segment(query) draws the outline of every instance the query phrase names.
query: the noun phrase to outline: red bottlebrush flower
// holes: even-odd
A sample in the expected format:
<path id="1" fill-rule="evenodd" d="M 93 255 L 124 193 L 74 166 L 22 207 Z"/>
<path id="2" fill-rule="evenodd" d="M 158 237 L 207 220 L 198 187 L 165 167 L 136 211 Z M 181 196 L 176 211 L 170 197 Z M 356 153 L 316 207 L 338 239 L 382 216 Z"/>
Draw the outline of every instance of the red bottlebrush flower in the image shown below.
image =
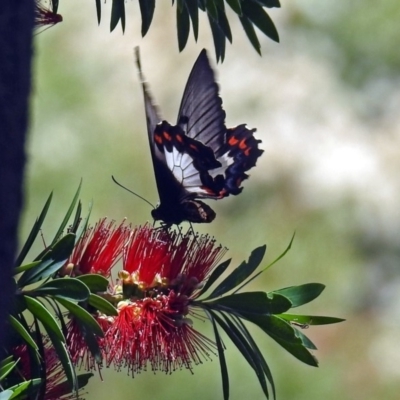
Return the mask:
<path id="1" fill-rule="evenodd" d="M 62 15 L 55 13 L 53 7 L 52 0 L 48 0 L 49 8 L 42 4 L 41 0 L 35 0 L 35 26 L 38 27 L 49 26 L 53 26 L 58 23 L 63 21 Z"/>
<path id="2" fill-rule="evenodd" d="M 117 228 L 114 221 L 107 222 L 106 218 L 102 218 L 93 228 L 88 228 L 79 240 L 74 249 L 69 259 L 61 270 L 62 275 L 69 275 L 78 276 L 83 274 L 96 273 L 108 277 L 111 269 L 121 256 L 123 248 L 127 244 L 131 232 L 130 227 L 124 225 L 124 220 Z"/>
<path id="3" fill-rule="evenodd" d="M 215 350 L 214 342 L 192 328 L 190 303 L 196 296 L 210 272 L 225 253 L 226 249 L 215 245 L 215 241 L 206 235 L 182 234 L 178 232 L 152 228 L 147 225 L 138 228 L 133 232 L 130 244 L 124 250 L 123 262 L 124 270 L 119 274 L 122 284 L 118 283 L 117 290 L 125 299 L 118 303 L 119 316 L 109 320 L 109 328 L 106 332 L 104 340 L 104 349 L 107 365 L 113 364 L 118 368 L 125 366 L 133 373 L 143 370 L 150 364 L 152 371 L 159 370 L 167 372 L 184 367 L 192 370 L 192 364 L 199 364 L 203 358 L 209 358 L 209 353 Z"/>
<path id="4" fill-rule="evenodd" d="M 65 372 L 56 352 L 49 339 L 45 337 L 44 342 L 44 361 L 46 368 L 45 376 L 46 376 L 45 390 L 43 391 L 44 395 L 43 400 L 65 400 L 74 399 L 79 400 L 83 398 L 77 397 L 76 393 L 71 392 L 68 385 L 65 384 L 67 380 Z M 18 369 L 19 373 L 27 380 L 31 379 L 31 373 L 29 355 L 26 345 L 21 345 L 14 349 L 13 353 L 16 358 L 19 358 Z"/>

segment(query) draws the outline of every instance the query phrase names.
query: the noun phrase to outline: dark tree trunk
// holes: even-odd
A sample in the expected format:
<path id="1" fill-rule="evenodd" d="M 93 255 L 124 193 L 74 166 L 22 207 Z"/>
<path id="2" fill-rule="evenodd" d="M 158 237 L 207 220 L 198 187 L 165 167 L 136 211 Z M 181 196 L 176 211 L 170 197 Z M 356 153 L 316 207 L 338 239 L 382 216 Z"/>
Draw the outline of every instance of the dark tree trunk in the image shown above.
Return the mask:
<path id="1" fill-rule="evenodd" d="M 0 7 L 0 349 L 4 345 L 7 332 L 5 325 L 13 300 L 12 270 L 17 244 L 18 223 L 23 201 L 22 202 L 23 177 L 25 162 L 25 139 L 28 121 L 28 103 L 31 81 L 32 35 L 34 20 L 34 0 L 0 0 Z"/>

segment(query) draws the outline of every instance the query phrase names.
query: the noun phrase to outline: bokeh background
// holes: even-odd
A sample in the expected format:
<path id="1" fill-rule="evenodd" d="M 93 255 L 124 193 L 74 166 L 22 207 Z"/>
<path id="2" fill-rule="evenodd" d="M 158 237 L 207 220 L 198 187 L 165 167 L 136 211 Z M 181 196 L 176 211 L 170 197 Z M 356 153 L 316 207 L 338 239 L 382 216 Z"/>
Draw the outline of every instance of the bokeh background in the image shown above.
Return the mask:
<path id="1" fill-rule="evenodd" d="M 400 54 L 398 50 L 400 3 L 394 0 L 340 2 L 332 0 L 293 0 L 283 3 L 283 8 L 269 11 L 281 36 L 281 44 L 276 44 L 260 34 L 263 56 L 259 57 L 251 47 L 235 15 L 228 12 L 235 42 L 227 46 L 226 59 L 222 65 L 215 66 L 229 126 L 245 122 L 255 128 L 265 151 L 241 195 L 210 204 L 217 211 L 217 218 L 211 225 L 195 227 L 201 232 L 207 232 L 228 248 L 235 265 L 247 257 L 252 249 L 266 242 L 268 246 L 266 262 L 271 261 L 285 249 L 294 231 L 296 236 L 292 250 L 251 288 L 269 290 L 309 282 L 321 282 L 328 286 L 320 299 L 303 307 L 303 312 L 346 318 L 346 322 L 337 325 L 309 328 L 307 332 L 319 349 L 316 355 L 320 362 L 318 369 L 303 365 L 258 331 L 253 331 L 272 369 L 280 400 L 299 399 L 398 399 L 400 391 L 400 212 Z M 53 204 L 43 231 L 44 238 L 51 238 L 73 196 L 81 178 L 83 182 L 81 197 L 85 209 L 93 198 L 92 222 L 105 215 L 118 221 L 125 217 L 134 224 L 141 224 L 150 219 L 150 206 L 112 183 L 111 175 L 155 204 L 158 200 L 147 141 L 142 93 L 133 59 L 133 48 L 140 44 L 145 75 L 165 119 L 174 122 L 189 72 L 200 50 L 206 46 L 213 61 L 215 56 L 207 19 L 202 14 L 198 44 L 190 37 L 186 50 L 179 54 L 177 47 L 175 10 L 169 2 L 157 2 L 154 20 L 147 37 L 141 39 L 139 4 L 135 1 L 126 2 L 127 24 L 124 35 L 119 27 L 109 34 L 110 2 L 103 4 L 103 19 L 98 27 L 94 1 L 63 0 L 59 9 L 65 21 L 36 37 L 31 108 L 32 120 L 27 148 L 28 162 L 25 184 L 25 211 L 21 227 L 21 238 L 25 237 L 50 192 L 54 190 Z M 103 382 L 96 377 L 89 383 L 87 399 L 222 399 L 218 358 L 214 358 L 190 371 L 184 370 L 167 375 L 144 372 L 133 379 L 124 371 L 103 370 Z M 232 399 L 264 399 L 256 377 L 227 338 Z"/>

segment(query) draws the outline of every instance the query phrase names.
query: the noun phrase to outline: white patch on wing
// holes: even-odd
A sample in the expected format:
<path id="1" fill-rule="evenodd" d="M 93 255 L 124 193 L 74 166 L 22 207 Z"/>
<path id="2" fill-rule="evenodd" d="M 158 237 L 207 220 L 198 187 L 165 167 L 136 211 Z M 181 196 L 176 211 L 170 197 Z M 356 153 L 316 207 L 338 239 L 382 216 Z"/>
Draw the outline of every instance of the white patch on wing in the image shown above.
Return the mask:
<path id="1" fill-rule="evenodd" d="M 228 167 L 233 164 L 234 160 L 233 157 L 228 156 L 227 152 L 220 157 L 217 160 L 221 163 L 221 167 L 216 168 L 209 171 L 209 173 L 214 179 L 217 175 L 221 175 L 225 176 L 225 172 Z"/>

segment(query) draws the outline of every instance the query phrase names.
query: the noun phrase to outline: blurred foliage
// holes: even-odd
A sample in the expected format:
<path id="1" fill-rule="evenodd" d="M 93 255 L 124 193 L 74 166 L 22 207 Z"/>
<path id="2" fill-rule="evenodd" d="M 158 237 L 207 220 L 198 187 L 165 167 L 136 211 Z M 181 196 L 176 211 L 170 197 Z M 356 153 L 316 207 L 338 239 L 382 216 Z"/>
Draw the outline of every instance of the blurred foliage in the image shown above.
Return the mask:
<path id="1" fill-rule="evenodd" d="M 217 61 L 224 61 L 226 40 L 232 43 L 232 35 L 225 9 L 225 4 L 224 0 L 177 0 L 176 11 L 176 21 L 179 52 L 185 48 L 189 36 L 190 24 L 192 24 L 193 34 L 197 42 L 199 31 L 199 10 L 207 14 L 214 42 Z M 280 7 L 280 0 L 226 0 L 226 2 L 237 15 L 247 36 L 255 50 L 261 55 L 261 46 L 256 34 L 254 27 L 258 28 L 267 36 L 271 39 L 278 42 L 279 38 L 278 33 L 271 19 L 263 7 L 268 8 Z M 141 34 L 145 36 L 151 25 L 156 4 L 155 0 L 139 0 L 140 11 L 142 19 Z M 110 26 L 112 32 L 120 21 L 123 32 L 125 31 L 126 19 L 125 0 L 112 0 L 112 8 Z M 100 25 L 101 17 L 101 0 L 96 0 L 96 5 L 98 22 Z"/>

